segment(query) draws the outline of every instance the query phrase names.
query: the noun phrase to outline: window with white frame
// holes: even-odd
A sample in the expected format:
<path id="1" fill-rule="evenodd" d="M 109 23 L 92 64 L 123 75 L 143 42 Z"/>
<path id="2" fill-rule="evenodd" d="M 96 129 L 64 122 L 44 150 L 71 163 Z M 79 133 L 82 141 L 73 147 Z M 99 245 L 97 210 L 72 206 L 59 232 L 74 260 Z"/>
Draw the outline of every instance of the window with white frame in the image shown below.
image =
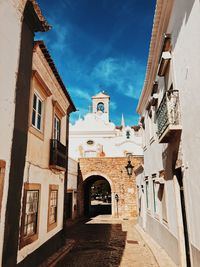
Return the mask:
<path id="1" fill-rule="evenodd" d="M 138 207 L 138 211 L 140 217 L 141 211 L 141 194 L 138 184 L 137 187 L 137 193 Z"/>
<path id="2" fill-rule="evenodd" d="M 162 217 L 163 221 L 167 222 L 167 213 L 166 198 L 166 193 L 165 191 L 166 189 L 164 184 L 160 184 L 161 201 L 162 205 Z"/>
<path id="3" fill-rule="evenodd" d="M 148 210 L 150 206 L 149 203 L 149 181 L 147 180 L 145 181 L 146 189 L 146 204 Z"/>
<path id="4" fill-rule="evenodd" d="M 154 209 L 154 213 L 156 213 L 157 215 L 158 211 L 158 201 L 157 192 L 158 190 L 157 189 L 158 185 L 154 179 L 153 180 L 153 199 Z M 155 177 L 156 176 L 152 177 L 155 178 Z"/>
<path id="5" fill-rule="evenodd" d="M 38 210 L 39 192 L 38 190 L 27 190 L 26 193 L 26 201 L 25 216 L 24 231 L 24 237 L 30 236 L 35 234 L 37 231 L 37 224 Z"/>
<path id="6" fill-rule="evenodd" d="M 25 184 L 24 189 L 24 198 L 22 214 L 21 234 L 20 247 L 22 247 L 33 242 L 34 241 L 38 238 L 38 219 L 39 205 L 39 201 L 40 185 L 38 184 Z"/>
<path id="7" fill-rule="evenodd" d="M 54 127 L 53 134 L 53 138 L 59 141 L 60 141 L 60 137 L 61 125 L 61 121 L 55 114 L 54 116 Z"/>
<path id="8" fill-rule="evenodd" d="M 57 226 L 57 218 L 58 202 L 58 186 L 56 185 L 50 185 L 49 190 L 49 204 L 48 221 L 48 230 L 50 230 Z"/>
<path id="9" fill-rule="evenodd" d="M 33 100 L 32 118 L 32 125 L 37 129 L 41 131 L 42 129 L 42 119 L 43 107 L 43 103 L 42 99 L 37 95 L 39 94 L 34 93 Z"/>

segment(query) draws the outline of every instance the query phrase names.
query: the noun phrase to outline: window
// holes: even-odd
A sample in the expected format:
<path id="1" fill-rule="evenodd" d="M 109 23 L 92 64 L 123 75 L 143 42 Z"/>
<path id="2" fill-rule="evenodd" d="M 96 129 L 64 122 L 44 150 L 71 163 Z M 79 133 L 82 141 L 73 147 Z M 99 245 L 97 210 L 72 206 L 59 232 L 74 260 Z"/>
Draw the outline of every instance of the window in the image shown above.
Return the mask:
<path id="1" fill-rule="evenodd" d="M 88 140 L 87 143 L 89 145 L 93 145 L 94 143 L 94 141 L 92 140 Z"/>
<path id="2" fill-rule="evenodd" d="M 43 102 L 39 96 L 35 93 L 34 92 L 33 101 L 32 120 L 32 125 L 37 129 L 41 131 L 42 129 L 42 118 L 43 106 Z"/>
<path id="3" fill-rule="evenodd" d="M 101 111 L 104 112 L 104 104 L 101 102 L 97 104 L 97 111 Z"/>
<path id="4" fill-rule="evenodd" d="M 126 138 L 129 139 L 130 139 L 130 135 L 131 135 L 130 131 L 126 131 Z"/>
<path id="5" fill-rule="evenodd" d="M 141 214 L 141 195 L 140 190 L 138 184 L 137 187 L 137 193 L 138 207 L 138 211 L 140 217 Z"/>
<path id="6" fill-rule="evenodd" d="M 166 201 L 165 188 L 164 184 L 160 184 L 160 192 L 161 196 L 162 210 L 162 217 L 163 221 L 167 222 L 167 212 Z"/>
<path id="7" fill-rule="evenodd" d="M 56 222 L 57 220 L 57 199 L 58 191 L 56 190 L 51 190 L 50 195 L 50 209 L 49 220 L 49 224 L 52 224 Z"/>
<path id="8" fill-rule="evenodd" d="M 40 185 L 38 184 L 25 184 L 24 189 L 24 201 L 22 213 L 22 218 L 21 235 L 20 246 L 22 247 L 36 240 L 38 237 L 37 232 L 38 234 L 38 215 L 39 199 Z"/>
<path id="9" fill-rule="evenodd" d="M 26 203 L 25 214 L 24 233 L 24 237 L 33 235 L 34 234 L 37 232 L 37 221 L 38 209 L 39 191 L 37 190 L 32 191 L 32 190 L 26 192 Z"/>
<path id="10" fill-rule="evenodd" d="M 149 183 L 147 179 L 145 185 L 146 183 L 146 204 L 148 210 L 149 208 Z"/>
<path id="11" fill-rule="evenodd" d="M 158 212 L 157 201 L 157 185 L 154 179 L 153 181 L 153 194 L 154 208 L 154 213 L 157 213 Z"/>
<path id="12" fill-rule="evenodd" d="M 146 148 L 146 140 L 145 131 L 146 130 L 142 129 L 142 143 L 144 151 Z"/>
<path id="13" fill-rule="evenodd" d="M 53 138 L 59 141 L 60 141 L 60 135 L 61 125 L 61 121 L 55 114 L 54 119 L 54 125 Z"/>
<path id="14" fill-rule="evenodd" d="M 49 204 L 48 221 L 48 231 L 49 231 L 57 226 L 57 217 L 58 201 L 58 186 L 56 185 L 50 185 L 49 190 Z"/>

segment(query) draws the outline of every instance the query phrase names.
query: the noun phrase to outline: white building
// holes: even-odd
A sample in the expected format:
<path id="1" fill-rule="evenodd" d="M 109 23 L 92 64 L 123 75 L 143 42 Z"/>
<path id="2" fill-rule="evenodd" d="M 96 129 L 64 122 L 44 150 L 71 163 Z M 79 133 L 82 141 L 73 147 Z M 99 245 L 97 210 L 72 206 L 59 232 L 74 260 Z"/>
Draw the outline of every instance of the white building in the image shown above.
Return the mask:
<path id="1" fill-rule="evenodd" d="M 57 243 L 59 248 L 61 244 L 63 226 L 65 222 L 65 210 L 64 203 L 66 204 L 67 200 L 65 200 L 67 183 L 65 175 L 68 158 L 67 151 L 68 119 L 69 113 L 76 110 L 66 88 L 62 82 L 49 53 L 43 41 L 35 41 L 33 52 L 33 72 L 30 92 L 29 107 L 29 117 L 27 147 L 23 181 L 23 189 L 21 203 L 20 237 L 18 255 L 18 263 L 24 261 L 22 264 L 30 266 L 30 259 L 36 266 L 39 262 L 38 257 L 43 254 L 43 256 L 50 256 L 44 254 L 43 247 L 47 246 L 46 250 L 51 251 L 52 245 Z M 35 258 L 32 253 L 35 252 Z"/>
<path id="2" fill-rule="evenodd" d="M 23 176 L 25 160 L 27 134 L 29 97 L 30 91 L 30 84 L 32 72 L 32 54 L 34 33 L 38 31 L 47 31 L 49 27 L 38 6 L 35 0 L 7 0 L 5 1 L 0 1 L 0 16 L 1 20 L 0 29 L 1 42 L 0 43 L 0 71 L 1 75 L 0 80 L 0 115 L 1 127 L 0 134 L 1 138 L 0 143 L 0 234 L 1 238 L 0 243 L 0 266 L 16 266 L 17 256 L 19 231 L 20 209 Z"/>
<path id="3" fill-rule="evenodd" d="M 140 224 L 165 250 L 176 264 L 178 266 L 200 266 L 200 239 L 199 228 L 200 214 L 198 210 L 200 198 L 200 188 L 199 171 L 200 161 L 199 157 L 200 137 L 200 128 L 197 118 L 200 110 L 199 99 L 199 90 L 200 80 L 198 72 L 200 65 L 199 49 L 200 45 L 200 2 L 196 0 L 189 1 L 185 0 L 157 0 L 145 82 L 138 106 L 138 111 L 141 116 L 141 123 L 143 130 L 144 165 L 136 170 L 139 198 Z"/>
<path id="4" fill-rule="evenodd" d="M 117 126 L 109 120 L 109 102 L 110 98 L 105 92 L 101 92 L 92 98 L 92 112 L 85 115 L 84 119 L 79 119 L 74 125 L 70 124 L 69 133 L 70 138 L 69 145 L 69 154 L 72 158 L 77 159 L 83 157 L 123 157 L 131 154 L 135 156 L 141 156 L 143 153 L 141 145 L 141 137 L 139 127 L 135 126 L 125 126 L 124 120 L 122 115 L 122 121 L 121 126 Z"/>

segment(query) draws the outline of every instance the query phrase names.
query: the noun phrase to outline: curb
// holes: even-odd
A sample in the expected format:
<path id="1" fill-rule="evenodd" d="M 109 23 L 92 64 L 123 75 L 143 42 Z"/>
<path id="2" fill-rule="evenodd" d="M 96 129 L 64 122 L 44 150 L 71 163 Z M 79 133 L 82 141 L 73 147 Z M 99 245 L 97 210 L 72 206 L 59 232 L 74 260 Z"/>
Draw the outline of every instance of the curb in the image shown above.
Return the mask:
<path id="1" fill-rule="evenodd" d="M 162 247 L 160 247 L 157 242 L 153 240 L 153 238 L 144 231 L 138 223 L 137 225 L 136 223 L 135 228 L 142 237 L 144 241 L 145 241 L 155 258 L 157 262 L 160 267 L 177 267 L 177 266 L 172 260 Z"/>

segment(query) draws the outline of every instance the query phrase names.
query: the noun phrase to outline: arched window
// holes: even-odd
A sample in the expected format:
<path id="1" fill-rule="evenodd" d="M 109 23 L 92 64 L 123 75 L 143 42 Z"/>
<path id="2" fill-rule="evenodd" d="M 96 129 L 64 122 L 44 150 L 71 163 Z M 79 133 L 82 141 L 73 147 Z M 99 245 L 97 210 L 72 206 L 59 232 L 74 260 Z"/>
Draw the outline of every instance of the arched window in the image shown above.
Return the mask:
<path id="1" fill-rule="evenodd" d="M 101 111 L 104 112 L 104 103 L 100 102 L 97 104 L 97 111 Z"/>

